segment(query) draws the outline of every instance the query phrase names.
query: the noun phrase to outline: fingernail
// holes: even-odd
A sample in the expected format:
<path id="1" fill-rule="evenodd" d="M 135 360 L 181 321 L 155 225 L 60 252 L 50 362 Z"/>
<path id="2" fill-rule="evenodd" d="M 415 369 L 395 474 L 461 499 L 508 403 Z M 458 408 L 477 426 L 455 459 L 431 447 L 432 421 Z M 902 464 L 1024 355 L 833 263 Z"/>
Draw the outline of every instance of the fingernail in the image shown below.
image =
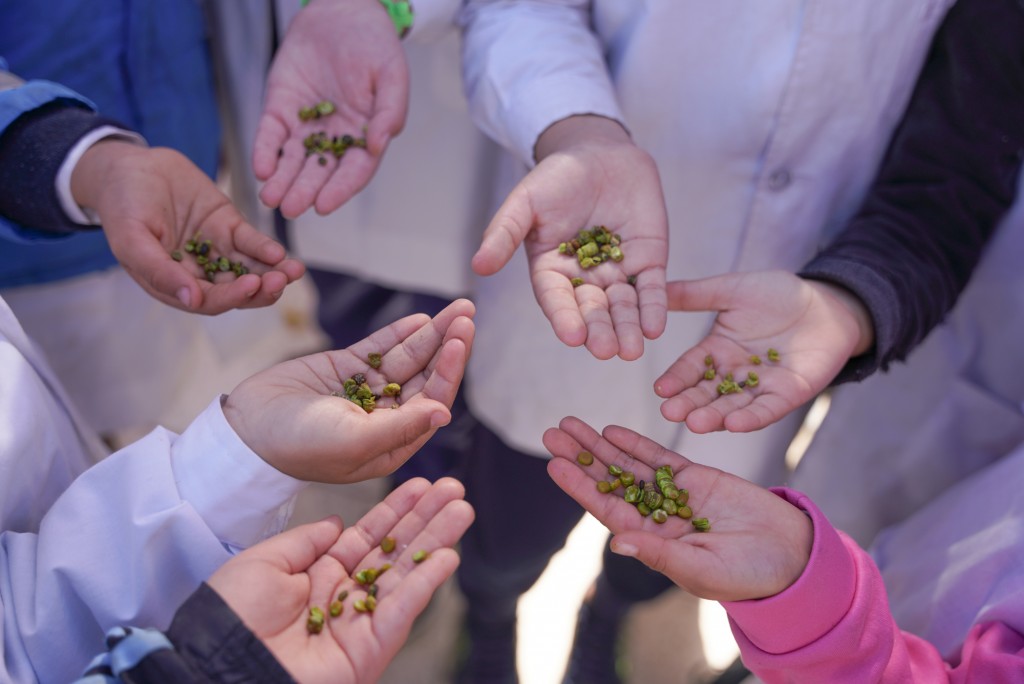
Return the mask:
<path id="1" fill-rule="evenodd" d="M 638 551 L 637 547 L 631 544 L 618 542 L 613 541 L 610 546 L 612 552 L 627 557 L 635 557 Z"/>
<path id="2" fill-rule="evenodd" d="M 187 308 L 191 308 L 191 296 L 190 291 L 188 287 L 182 287 L 177 291 L 176 295 L 178 300 Z"/>
<path id="3" fill-rule="evenodd" d="M 440 412 L 436 412 L 431 415 L 430 423 L 432 428 L 440 427 L 448 424 L 449 420 L 448 415 Z"/>

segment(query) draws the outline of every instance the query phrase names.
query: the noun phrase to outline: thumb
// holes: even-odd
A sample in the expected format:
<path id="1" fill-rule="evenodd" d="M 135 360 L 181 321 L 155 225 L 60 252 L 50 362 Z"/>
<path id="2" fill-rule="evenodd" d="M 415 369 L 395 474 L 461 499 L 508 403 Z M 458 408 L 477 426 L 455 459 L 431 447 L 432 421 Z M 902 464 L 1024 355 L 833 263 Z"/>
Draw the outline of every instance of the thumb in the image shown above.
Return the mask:
<path id="1" fill-rule="evenodd" d="M 664 574 L 668 566 L 669 541 L 657 535 L 648 532 L 632 531 L 614 535 L 610 541 L 610 548 L 612 552 L 623 556 L 635 558 L 653 570 Z"/>
<path id="2" fill-rule="evenodd" d="M 725 274 L 718 276 L 696 280 L 684 280 L 669 282 L 666 286 L 669 311 L 721 311 L 731 307 L 732 300 L 737 284 L 737 274 Z"/>
<path id="3" fill-rule="evenodd" d="M 258 557 L 283 568 L 291 574 L 305 571 L 334 545 L 340 537 L 343 527 L 341 519 L 335 515 L 323 520 L 299 526 L 274 536 L 254 546 L 243 553 L 253 557 Z"/>
<path id="4" fill-rule="evenodd" d="M 528 194 L 520 184 L 511 192 L 497 212 L 484 232 L 481 245 L 472 259 L 471 265 L 474 272 L 482 276 L 492 275 L 500 270 L 512 257 L 519 246 L 533 227 L 535 222 L 535 217 Z"/>

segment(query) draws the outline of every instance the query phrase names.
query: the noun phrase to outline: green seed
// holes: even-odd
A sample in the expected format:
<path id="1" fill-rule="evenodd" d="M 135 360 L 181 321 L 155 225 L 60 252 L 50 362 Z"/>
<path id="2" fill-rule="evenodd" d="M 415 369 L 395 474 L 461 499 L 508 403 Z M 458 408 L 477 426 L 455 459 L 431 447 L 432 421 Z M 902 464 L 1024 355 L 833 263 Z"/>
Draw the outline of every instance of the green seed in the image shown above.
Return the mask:
<path id="1" fill-rule="evenodd" d="M 619 466 L 615 464 L 610 464 L 608 467 L 609 474 L 615 477 L 620 477 L 623 473 L 623 469 Z"/>
<path id="2" fill-rule="evenodd" d="M 761 365 L 762 361 L 759 355 L 752 355 L 749 360 L 754 365 Z"/>
<path id="3" fill-rule="evenodd" d="M 379 589 L 378 585 L 375 583 L 370 586 L 368 590 L 368 597 L 376 597 Z"/>
<path id="4" fill-rule="evenodd" d="M 393 537 L 389 536 L 385 536 L 382 540 L 380 544 L 381 550 L 385 553 L 389 553 L 393 552 L 396 546 L 396 541 Z"/>
<path id="5" fill-rule="evenodd" d="M 677 515 L 679 507 L 675 501 L 667 497 L 662 503 L 661 510 L 668 515 Z"/>
<path id="6" fill-rule="evenodd" d="M 637 276 L 635 275 L 628 275 L 627 278 L 627 284 L 636 286 L 637 281 Z"/>
<path id="7" fill-rule="evenodd" d="M 427 559 L 430 555 L 427 551 L 423 550 L 418 550 L 412 554 L 412 561 L 415 563 L 420 563 Z"/>
<path id="8" fill-rule="evenodd" d="M 321 632 L 324 624 L 324 614 L 321 608 L 314 606 L 309 609 L 309 615 L 307 619 L 307 631 L 312 634 L 317 634 Z"/>
<path id="9" fill-rule="evenodd" d="M 675 500 L 678 506 L 682 506 L 686 505 L 688 501 L 689 497 L 689 491 L 683 488 L 679 488 L 679 493 Z"/>
<path id="10" fill-rule="evenodd" d="M 677 515 L 683 519 L 687 519 L 691 518 L 693 514 L 691 508 L 687 505 L 683 505 L 678 508 Z"/>
<path id="11" fill-rule="evenodd" d="M 610 491 L 614 491 L 618 489 L 622 484 L 621 479 L 615 477 L 610 483 Z"/>
<path id="12" fill-rule="evenodd" d="M 635 480 L 635 473 L 628 471 L 624 471 L 620 477 L 623 485 L 628 487 L 634 484 Z"/>
<path id="13" fill-rule="evenodd" d="M 384 386 L 382 392 L 383 396 L 395 397 L 401 394 L 401 385 L 397 383 L 389 383 Z"/>
<path id="14" fill-rule="evenodd" d="M 325 100 L 320 102 L 316 106 L 316 111 L 317 115 L 322 116 L 327 116 L 336 111 L 336 107 L 333 102 Z"/>
<path id="15" fill-rule="evenodd" d="M 661 509 L 657 509 L 652 512 L 651 517 L 655 523 L 662 524 L 666 522 L 668 518 L 668 514 L 665 510 Z"/>
<path id="16" fill-rule="evenodd" d="M 612 491 L 611 483 L 607 481 L 601 480 L 602 481 L 597 481 L 596 486 L 597 490 L 602 493 L 608 493 Z"/>
<path id="17" fill-rule="evenodd" d="M 756 387 L 759 383 L 759 378 L 756 372 L 750 371 L 747 378 L 746 385 L 750 387 Z"/>
<path id="18" fill-rule="evenodd" d="M 217 262 L 217 266 L 220 271 L 225 272 L 231 269 L 231 265 L 230 260 L 225 257 L 220 257 Z"/>
<path id="19" fill-rule="evenodd" d="M 710 530 L 710 524 L 708 518 L 695 518 L 690 521 L 695 529 L 700 532 L 706 532 Z"/>
<path id="20" fill-rule="evenodd" d="M 362 599 L 358 599 L 353 602 L 353 607 L 357 612 L 362 613 L 368 612 L 366 600 Z"/>
<path id="21" fill-rule="evenodd" d="M 649 507 L 642 501 L 637 504 L 637 510 L 641 515 L 645 517 L 651 515 L 652 511 L 650 507 Z"/>
<path id="22" fill-rule="evenodd" d="M 183 256 L 181 252 L 177 250 L 171 252 L 171 256 L 174 261 L 178 262 L 182 261 Z"/>
<path id="23" fill-rule="evenodd" d="M 778 362 L 780 359 L 780 355 L 778 351 L 773 348 L 769 348 L 766 355 L 769 361 L 774 362 Z"/>
<path id="24" fill-rule="evenodd" d="M 708 367 L 713 367 L 714 363 L 713 357 L 709 354 L 705 356 L 704 361 L 704 365 Z"/>
<path id="25" fill-rule="evenodd" d="M 578 287 L 584 284 L 584 279 L 580 277 L 574 277 L 570 279 L 570 281 L 573 287 Z"/>
<path id="26" fill-rule="evenodd" d="M 349 594 L 348 590 L 343 590 L 338 594 L 337 599 L 339 601 L 343 601 L 347 598 Z"/>
<path id="27" fill-rule="evenodd" d="M 376 352 L 372 352 L 368 354 L 368 363 L 372 369 L 380 369 L 382 362 L 382 355 Z"/>
<path id="28" fill-rule="evenodd" d="M 343 611 L 343 604 L 340 600 L 336 600 L 331 603 L 329 607 L 329 614 L 333 617 L 337 617 L 341 615 Z"/>
<path id="29" fill-rule="evenodd" d="M 372 595 L 368 595 L 365 601 L 365 605 L 367 612 L 374 612 L 377 606 L 377 601 L 376 596 Z"/>
<path id="30" fill-rule="evenodd" d="M 588 466 L 592 464 L 594 460 L 594 456 L 591 452 L 587 451 L 580 451 L 577 456 L 577 460 L 581 465 Z"/>
<path id="31" fill-rule="evenodd" d="M 716 375 L 716 371 L 712 368 L 707 368 L 704 373 L 704 380 L 713 380 Z"/>
<path id="32" fill-rule="evenodd" d="M 624 495 L 624 500 L 628 503 L 636 504 L 642 501 L 643 494 L 641 489 L 635 485 L 628 485 L 625 490 Z"/>

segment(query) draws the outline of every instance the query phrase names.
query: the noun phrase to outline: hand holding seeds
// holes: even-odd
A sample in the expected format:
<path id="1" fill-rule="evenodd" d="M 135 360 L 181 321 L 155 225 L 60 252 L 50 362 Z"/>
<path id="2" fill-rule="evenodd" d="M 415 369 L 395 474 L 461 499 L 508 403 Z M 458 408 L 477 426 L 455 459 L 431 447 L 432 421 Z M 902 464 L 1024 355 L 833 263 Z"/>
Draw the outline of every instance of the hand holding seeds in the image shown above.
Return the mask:
<path id="1" fill-rule="evenodd" d="M 72 176 L 72 191 L 77 203 L 98 213 L 109 245 L 123 267 L 148 294 L 171 306 L 202 314 L 218 314 L 231 309 L 267 306 L 276 301 L 285 287 L 305 273 L 302 264 L 286 257 L 284 247 L 247 224 L 229 200 L 203 172 L 179 152 L 163 148 L 148 148 L 112 139 L 94 145 L 83 155 Z M 195 259 L 184 259 L 185 245 L 198 234 L 209 240 L 213 254 L 245 267 L 249 273 L 219 272 L 211 279 Z"/>
<path id="2" fill-rule="evenodd" d="M 579 419 L 568 417 L 544 434 L 544 444 L 554 457 L 547 469 L 554 482 L 613 532 L 612 551 L 635 557 L 691 593 L 711 600 L 740 600 L 767 597 L 782 591 L 799 577 L 809 558 L 813 530 L 806 514 L 769 491 L 724 471 L 694 463 L 627 428 L 608 426 L 601 435 Z M 635 482 L 654 483 L 660 492 L 671 486 L 687 493 L 684 504 L 692 509 L 692 519 L 670 514 L 662 523 L 640 513 L 636 504 L 628 502 L 624 486 L 603 494 L 596 483 L 609 481 L 612 466 L 632 475 Z M 585 450 L 595 456 L 591 465 L 577 463 L 578 452 Z M 667 480 L 657 471 L 667 465 L 672 471 Z"/>
<path id="3" fill-rule="evenodd" d="M 231 559 L 207 581 L 298 682 L 329 682 L 352 684 L 376 681 L 405 641 L 415 618 L 425 609 L 434 591 L 453 574 L 459 559 L 453 548 L 473 520 L 473 509 L 463 500 L 464 490 L 458 482 L 446 477 L 433 484 L 419 478 L 406 482 L 345 531 L 337 517 L 298 527 L 261 543 Z M 387 568 L 368 581 L 365 570 Z M 427 557 L 417 564 L 413 557 L 421 550 Z M 390 537 L 395 543 L 393 549 L 383 542 Z"/>
<path id="4" fill-rule="evenodd" d="M 256 177 L 266 182 L 259 196 L 269 207 L 279 207 L 286 217 L 296 217 L 313 206 L 320 215 L 334 211 L 362 189 L 373 176 L 388 143 L 404 126 L 408 100 L 408 72 L 404 53 L 389 16 L 379 3 L 356 0 L 332 0 L 311 3 L 296 15 L 274 59 L 268 77 L 264 109 L 255 140 L 253 166 Z M 344 155 L 307 154 L 309 136 L 321 135 L 330 140 L 348 135 L 354 140 L 364 139 L 362 149 L 351 149 Z M 324 102 L 330 103 L 334 110 L 319 117 L 304 116 L 309 110 Z"/>
<path id="5" fill-rule="evenodd" d="M 868 313 L 853 295 L 823 282 L 805 280 L 785 271 L 772 271 L 725 275 L 696 281 L 679 281 L 668 284 L 669 307 L 670 311 L 712 311 L 719 312 L 707 337 L 686 352 L 655 382 L 655 393 L 664 399 L 661 411 L 666 419 L 683 422 L 696 434 L 726 429 L 735 432 L 751 432 L 776 422 L 826 388 L 850 358 L 866 351 L 872 345 L 872 329 Z M 755 373 L 753 384 L 748 374 Z"/>
<path id="6" fill-rule="evenodd" d="M 402 318 L 346 349 L 315 354 L 279 364 L 245 381 L 230 394 L 224 405 L 224 415 L 243 441 L 257 454 L 280 471 L 300 479 L 334 483 L 353 482 L 389 474 L 413 455 L 436 430 L 450 421 L 450 408 L 464 372 L 474 334 L 472 302 L 457 299 L 432 319 L 422 314 Z M 370 354 L 381 353 L 379 368 L 372 367 Z"/>
<path id="7" fill-rule="evenodd" d="M 495 274 L 509 261 L 520 244 L 524 243 L 534 294 L 559 339 L 570 346 L 584 345 L 599 360 L 617 356 L 631 361 L 643 353 L 644 339 L 656 339 L 664 330 L 667 315 L 664 288 L 667 253 L 667 219 L 657 170 L 650 156 L 632 144 L 626 132 L 616 123 L 600 117 L 574 116 L 552 125 L 541 137 L 537 146 L 539 163 L 508 196 L 485 231 L 483 241 L 471 264 L 479 275 Z M 584 269 L 582 261 L 559 252 L 559 245 L 579 238 L 580 230 L 593 230 L 593 226 L 605 226 L 616 238 L 620 259 L 612 259 Z"/>

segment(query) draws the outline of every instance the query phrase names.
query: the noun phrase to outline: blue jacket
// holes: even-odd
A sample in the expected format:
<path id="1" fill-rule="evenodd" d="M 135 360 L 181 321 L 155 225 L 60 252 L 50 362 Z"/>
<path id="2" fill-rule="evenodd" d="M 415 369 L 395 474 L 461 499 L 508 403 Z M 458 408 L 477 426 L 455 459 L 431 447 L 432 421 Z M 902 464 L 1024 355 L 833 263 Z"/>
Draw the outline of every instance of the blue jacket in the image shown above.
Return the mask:
<path id="1" fill-rule="evenodd" d="M 219 150 L 219 129 L 204 17 L 197 0 L 56 0 L 48 2 L 0 1 L 0 53 L 6 60 L 10 71 L 31 83 L 16 96 L 0 94 L 0 133 L 22 113 L 63 97 L 94 106 L 99 112 L 142 134 L 151 145 L 172 147 L 182 152 L 212 177 L 216 172 Z M 53 281 L 104 269 L 116 263 L 101 231 L 87 231 L 59 239 L 30 234 L 29 228 L 0 219 L 0 288 Z"/>

